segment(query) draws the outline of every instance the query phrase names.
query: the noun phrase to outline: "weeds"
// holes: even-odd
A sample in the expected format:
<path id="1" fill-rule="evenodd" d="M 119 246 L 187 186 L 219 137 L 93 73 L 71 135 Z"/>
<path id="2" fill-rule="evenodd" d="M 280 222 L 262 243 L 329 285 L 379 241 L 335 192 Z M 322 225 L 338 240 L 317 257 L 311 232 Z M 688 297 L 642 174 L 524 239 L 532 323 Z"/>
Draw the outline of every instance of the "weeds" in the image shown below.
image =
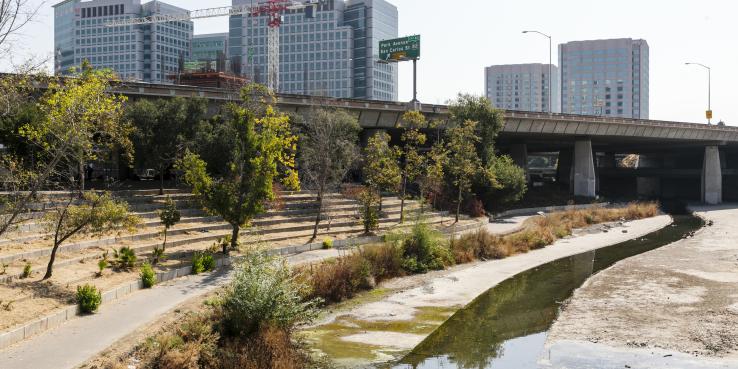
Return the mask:
<path id="1" fill-rule="evenodd" d="M 137 257 L 134 250 L 128 247 L 123 247 L 118 250 L 114 250 L 114 256 L 116 260 L 116 264 L 119 269 L 130 270 L 134 268 L 137 260 Z"/>
<path id="2" fill-rule="evenodd" d="M 193 254 L 192 265 L 192 273 L 196 275 L 204 272 L 208 272 L 212 271 L 216 269 L 216 262 L 214 257 L 212 253 L 204 252 L 206 253 L 196 252 Z"/>
<path id="3" fill-rule="evenodd" d="M 108 266 L 108 262 L 105 258 L 98 261 L 98 271 L 97 275 L 98 277 L 102 277 L 104 269 L 105 270 Z"/>
<path id="4" fill-rule="evenodd" d="M 25 264 L 21 277 L 21 279 L 25 279 L 30 277 L 32 273 L 32 266 L 30 262 Z"/>
<path id="5" fill-rule="evenodd" d="M 333 240 L 329 238 L 327 238 L 323 240 L 322 244 L 322 248 L 325 249 L 332 249 L 333 247 Z"/>
<path id="6" fill-rule="evenodd" d="M 151 260 L 151 264 L 153 265 L 157 265 L 160 261 L 165 261 L 167 257 L 166 258 L 165 250 L 162 246 L 162 248 L 155 247 L 153 251 L 152 250 Z"/>

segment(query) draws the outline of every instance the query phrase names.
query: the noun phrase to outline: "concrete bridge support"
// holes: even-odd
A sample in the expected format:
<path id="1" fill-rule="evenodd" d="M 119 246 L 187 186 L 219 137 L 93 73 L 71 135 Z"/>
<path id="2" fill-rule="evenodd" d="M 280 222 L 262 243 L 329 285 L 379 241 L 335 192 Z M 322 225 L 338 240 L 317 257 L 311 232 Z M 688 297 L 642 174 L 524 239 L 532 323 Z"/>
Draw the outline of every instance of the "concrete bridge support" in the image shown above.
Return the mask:
<path id="1" fill-rule="evenodd" d="M 661 177 L 637 177 L 637 195 L 641 198 L 657 198 L 661 196 Z M 663 166 L 661 157 L 650 155 L 640 155 L 638 161 L 637 168 L 660 168 Z"/>
<path id="2" fill-rule="evenodd" d="M 702 201 L 707 204 L 711 205 L 722 204 L 722 174 L 721 157 L 719 149 L 717 146 L 706 146 L 705 151 L 702 175 Z"/>
<path id="3" fill-rule="evenodd" d="M 596 197 L 596 186 L 597 184 L 591 140 L 580 140 L 575 142 L 574 159 L 574 174 L 573 183 L 574 195 L 577 196 L 592 198 Z"/>
<path id="4" fill-rule="evenodd" d="M 525 170 L 526 178 L 526 182 L 530 184 L 530 176 L 528 168 L 528 152 L 526 144 L 515 144 L 511 146 L 510 155 L 516 165 L 517 165 Z"/>

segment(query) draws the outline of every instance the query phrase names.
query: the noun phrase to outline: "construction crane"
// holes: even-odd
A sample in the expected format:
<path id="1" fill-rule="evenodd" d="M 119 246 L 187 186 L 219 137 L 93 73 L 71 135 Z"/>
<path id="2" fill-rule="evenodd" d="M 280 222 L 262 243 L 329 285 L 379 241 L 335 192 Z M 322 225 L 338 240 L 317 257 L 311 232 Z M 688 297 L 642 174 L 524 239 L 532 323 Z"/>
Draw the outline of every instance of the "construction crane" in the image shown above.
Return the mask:
<path id="1" fill-rule="evenodd" d="M 245 15 L 256 16 L 267 15 L 268 35 L 267 49 L 268 53 L 268 69 L 267 86 L 273 91 L 278 91 L 279 85 L 279 57 L 280 43 L 279 30 L 282 24 L 282 13 L 291 10 L 305 9 L 309 7 L 313 8 L 313 13 L 320 0 L 306 0 L 302 1 L 284 0 L 266 0 L 253 5 L 236 5 L 224 7 L 210 8 L 172 14 L 155 14 L 150 16 L 112 21 L 105 25 L 109 27 L 140 25 L 191 20 L 216 17 Z"/>

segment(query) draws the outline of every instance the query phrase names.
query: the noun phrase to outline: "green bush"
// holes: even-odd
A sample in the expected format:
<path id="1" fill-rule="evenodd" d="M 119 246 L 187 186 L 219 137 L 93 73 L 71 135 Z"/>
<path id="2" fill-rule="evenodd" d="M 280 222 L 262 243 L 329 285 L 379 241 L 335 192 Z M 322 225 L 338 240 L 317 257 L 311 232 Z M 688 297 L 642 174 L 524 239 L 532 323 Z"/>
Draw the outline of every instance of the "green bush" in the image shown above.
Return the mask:
<path id="1" fill-rule="evenodd" d="M 23 279 L 28 278 L 31 276 L 32 272 L 32 267 L 31 263 L 26 263 L 26 264 L 24 267 L 21 278 Z"/>
<path id="2" fill-rule="evenodd" d="M 411 273 L 424 273 L 430 270 L 440 270 L 454 263 L 454 258 L 448 246 L 448 242 L 442 234 L 425 223 L 419 222 L 414 225 L 411 233 L 402 241 L 403 255 L 403 269 Z"/>
<path id="3" fill-rule="evenodd" d="M 99 307 L 102 301 L 101 294 L 95 286 L 89 284 L 85 284 L 85 285 L 77 287 L 76 299 L 82 313 L 86 314 L 90 314 L 95 312 Z"/>
<path id="4" fill-rule="evenodd" d="M 333 247 L 333 240 L 329 238 L 327 238 L 323 240 L 322 244 L 322 248 L 325 249 L 332 249 Z"/>
<path id="5" fill-rule="evenodd" d="M 107 259 L 101 259 L 98 263 L 98 276 L 102 276 L 104 270 L 108 267 L 108 263 Z"/>
<path id="6" fill-rule="evenodd" d="M 154 286 L 156 282 L 156 274 L 151 264 L 147 263 L 144 263 L 141 268 L 140 274 L 142 279 L 144 289 L 145 288 L 150 288 Z"/>
<path id="7" fill-rule="evenodd" d="M 198 274 L 215 270 L 217 265 L 214 256 L 210 253 L 205 253 L 197 252 L 193 254 L 192 265 L 192 274 Z"/>
<path id="8" fill-rule="evenodd" d="M 153 265 L 157 265 L 160 261 L 165 261 L 167 257 L 166 258 L 165 250 L 162 246 L 162 248 L 155 247 L 153 251 L 152 250 L 151 263 Z"/>
<path id="9" fill-rule="evenodd" d="M 118 268 L 128 270 L 134 269 L 137 259 L 137 257 L 134 250 L 128 247 L 123 247 L 119 250 L 114 250 L 114 252 Z"/>
<path id="10" fill-rule="evenodd" d="M 309 288 L 305 283 L 299 282 L 285 262 L 277 258 L 266 255 L 262 252 L 247 252 L 242 263 L 237 266 L 233 280 L 226 290 L 222 308 L 224 320 L 223 326 L 228 334 L 241 337 L 248 336 L 264 327 L 272 327 L 291 331 L 295 325 L 311 321 L 316 316 L 318 300 L 304 301 L 303 296 L 307 295 Z"/>

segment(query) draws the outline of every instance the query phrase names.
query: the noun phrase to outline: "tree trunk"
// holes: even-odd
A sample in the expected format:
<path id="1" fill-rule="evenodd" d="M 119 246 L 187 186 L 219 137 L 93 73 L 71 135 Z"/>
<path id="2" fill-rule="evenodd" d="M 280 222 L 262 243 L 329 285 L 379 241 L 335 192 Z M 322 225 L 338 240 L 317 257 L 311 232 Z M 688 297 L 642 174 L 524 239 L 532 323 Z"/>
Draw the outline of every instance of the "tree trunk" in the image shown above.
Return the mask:
<path id="1" fill-rule="evenodd" d="M 460 185 L 458 191 L 458 195 L 457 208 L 455 218 L 455 223 L 458 223 L 459 221 L 460 210 L 462 201 L 462 189 Z"/>
<path id="2" fill-rule="evenodd" d="M 234 249 L 236 249 L 238 244 L 238 239 L 240 231 L 240 226 L 238 225 L 232 225 L 233 227 L 232 235 L 231 240 L 230 247 Z M 224 256 L 229 254 L 228 245 L 224 243 L 223 246 L 223 252 Z"/>
<path id="3" fill-rule="evenodd" d="M 79 198 L 82 198 L 85 190 L 85 174 L 84 161 L 80 159 L 79 166 L 79 174 L 80 178 L 79 187 Z"/>
<path id="4" fill-rule="evenodd" d="M 323 207 L 323 192 L 322 189 L 318 195 L 318 210 L 315 222 L 313 233 L 313 235 L 309 243 L 310 243 L 314 242 L 317 238 L 319 228 L 319 224 L 321 220 L 321 218 Z"/>
<path id="5" fill-rule="evenodd" d="M 400 224 L 404 223 L 404 208 L 406 193 L 407 180 L 406 176 L 403 176 L 402 190 L 401 195 L 401 207 L 400 212 L 401 210 L 400 219 Z"/>
<path id="6" fill-rule="evenodd" d="M 164 171 L 162 170 L 159 171 L 160 183 L 160 188 L 159 195 L 164 195 Z"/>
<path id="7" fill-rule="evenodd" d="M 168 231 L 168 227 L 165 227 L 164 232 L 164 239 L 162 249 L 162 251 L 165 251 L 166 249 L 167 235 Z"/>
<path id="8" fill-rule="evenodd" d="M 59 247 L 59 243 L 55 243 L 54 247 L 53 247 L 49 262 L 47 266 L 46 272 L 42 280 L 46 280 L 52 277 L 53 269 L 53 265 L 55 261 L 56 254 Z"/>

